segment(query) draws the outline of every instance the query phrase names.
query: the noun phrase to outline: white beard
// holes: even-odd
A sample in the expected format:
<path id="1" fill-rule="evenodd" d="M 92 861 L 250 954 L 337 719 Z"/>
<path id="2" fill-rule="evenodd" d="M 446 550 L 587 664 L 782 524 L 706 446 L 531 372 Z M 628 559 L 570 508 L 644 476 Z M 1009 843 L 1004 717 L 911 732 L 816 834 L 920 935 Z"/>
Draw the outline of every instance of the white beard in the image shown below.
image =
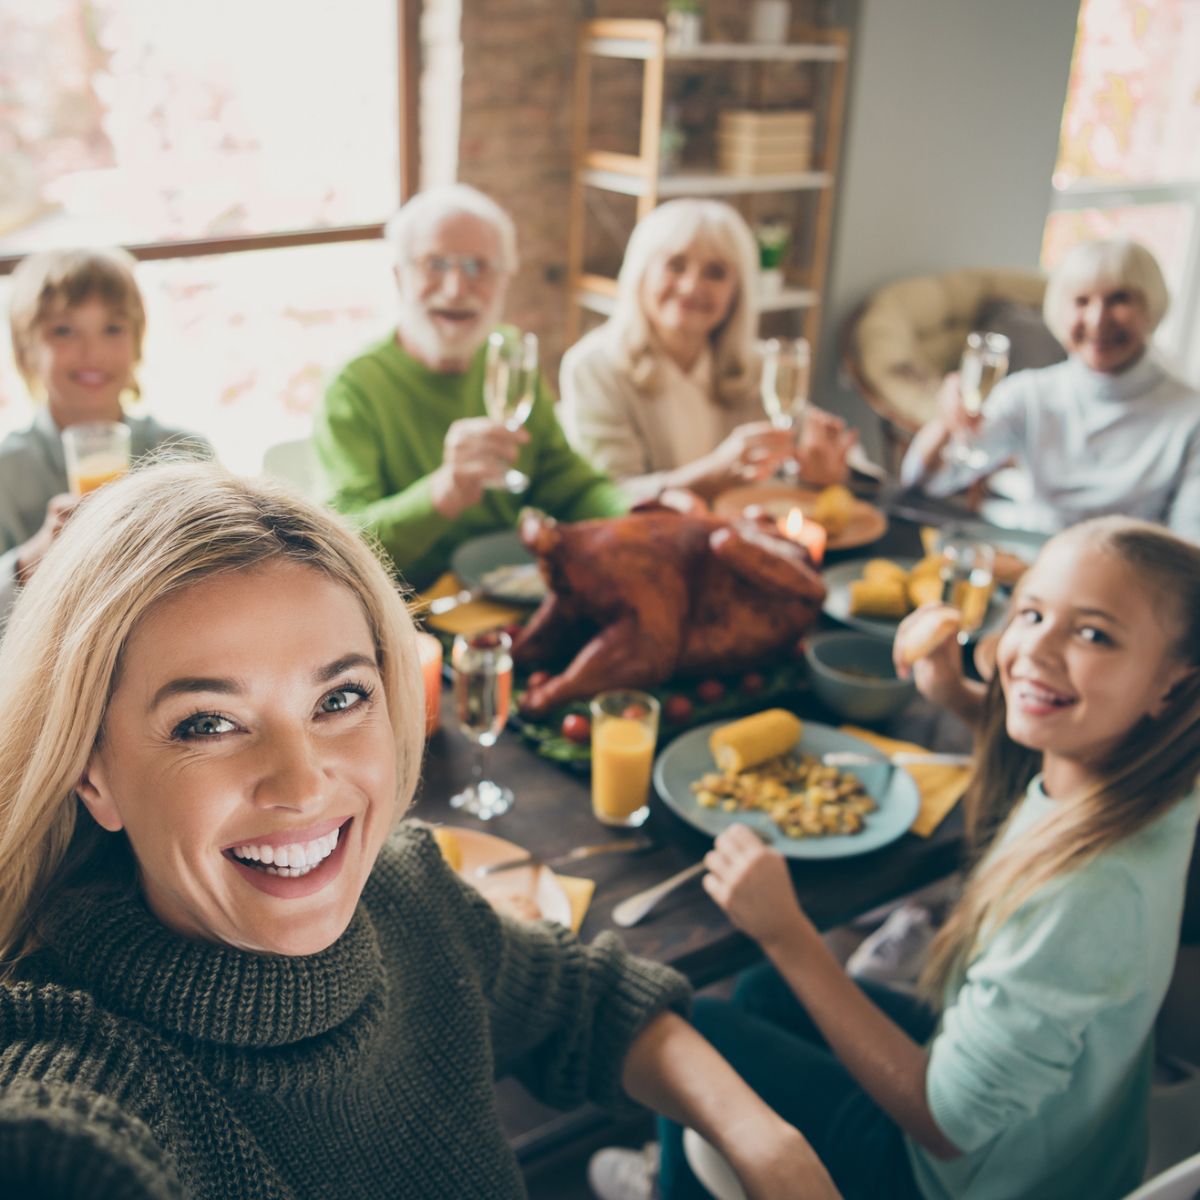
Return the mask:
<path id="1" fill-rule="evenodd" d="M 462 323 L 461 329 L 448 332 L 431 317 L 430 308 L 438 306 L 401 294 L 397 315 L 397 325 L 401 342 L 414 356 L 433 369 L 445 369 L 443 363 L 467 364 L 483 343 L 498 319 L 500 304 L 498 300 L 477 310 L 477 319 Z"/>

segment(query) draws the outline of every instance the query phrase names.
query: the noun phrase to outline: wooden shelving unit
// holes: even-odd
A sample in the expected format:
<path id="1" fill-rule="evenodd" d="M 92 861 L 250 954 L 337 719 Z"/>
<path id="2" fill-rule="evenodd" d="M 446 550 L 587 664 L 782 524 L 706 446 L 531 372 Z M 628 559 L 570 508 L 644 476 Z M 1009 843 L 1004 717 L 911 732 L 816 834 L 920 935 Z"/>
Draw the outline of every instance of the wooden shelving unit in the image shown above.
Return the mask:
<path id="1" fill-rule="evenodd" d="M 793 236 L 806 239 L 810 266 L 802 280 L 789 275 L 785 289 L 760 301 L 762 312 L 802 312 L 803 333 L 814 348 L 819 344 L 820 310 L 832 225 L 835 180 L 843 117 L 848 53 L 848 31 L 838 29 L 810 31 L 803 42 L 775 45 L 740 43 L 707 43 L 681 50 L 667 46 L 663 23 L 652 20 L 597 20 L 584 23 L 580 30 L 576 75 L 568 255 L 569 286 L 568 341 L 577 340 L 583 310 L 606 315 L 613 307 L 615 279 L 585 272 L 586 189 L 593 188 L 637 198 L 636 215 L 639 220 L 663 200 L 684 196 L 729 198 L 760 193 L 812 193 L 816 198 L 814 220 Z M 667 69 L 678 64 L 744 64 L 813 64 L 826 71 L 820 113 L 819 160 L 810 171 L 770 175 L 737 175 L 693 169 L 666 174 L 660 172 L 659 152 Z M 588 143 L 592 92 L 592 62 L 596 58 L 634 60 L 643 63 L 638 153 L 630 154 L 592 148 Z M 755 96 L 760 105 L 767 99 L 761 79 L 755 79 Z"/>

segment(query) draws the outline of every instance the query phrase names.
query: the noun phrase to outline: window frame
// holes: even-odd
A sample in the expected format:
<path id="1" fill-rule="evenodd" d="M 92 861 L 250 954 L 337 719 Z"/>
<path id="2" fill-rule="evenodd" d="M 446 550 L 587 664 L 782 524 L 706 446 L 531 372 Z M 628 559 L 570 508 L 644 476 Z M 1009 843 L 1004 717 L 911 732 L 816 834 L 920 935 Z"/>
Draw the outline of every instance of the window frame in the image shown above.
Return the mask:
<path id="1" fill-rule="evenodd" d="M 310 227 L 267 233 L 240 235 L 231 237 L 152 241 L 125 245 L 125 249 L 140 261 L 204 257 L 259 250 L 379 239 L 383 234 L 384 226 L 382 222 L 342 226 Z M 420 156 L 419 151 L 420 0 L 394 0 L 396 12 L 397 48 L 397 81 L 399 189 L 400 202 L 404 203 L 418 189 Z M 0 276 L 8 276 L 29 252 L 0 255 Z"/>

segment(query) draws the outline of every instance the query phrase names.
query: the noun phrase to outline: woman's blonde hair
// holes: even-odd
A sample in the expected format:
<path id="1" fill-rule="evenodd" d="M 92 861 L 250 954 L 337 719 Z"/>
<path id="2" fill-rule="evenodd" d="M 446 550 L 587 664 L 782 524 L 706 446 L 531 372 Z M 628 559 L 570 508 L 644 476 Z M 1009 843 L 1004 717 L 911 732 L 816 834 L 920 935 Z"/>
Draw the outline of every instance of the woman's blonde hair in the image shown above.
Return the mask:
<path id="1" fill-rule="evenodd" d="M 1063 346 L 1067 345 L 1074 297 L 1098 287 L 1125 288 L 1138 293 L 1145 302 L 1150 334 L 1158 327 L 1168 308 L 1169 296 L 1159 264 L 1152 253 L 1139 243 L 1126 239 L 1111 239 L 1081 243 L 1068 252 L 1051 273 L 1043 299 L 1043 317 L 1050 330 Z"/>
<path id="2" fill-rule="evenodd" d="M 409 804 L 418 777 L 423 737 L 423 695 L 415 630 L 397 587 L 372 550 L 342 520 L 274 484 L 233 476 L 210 464 L 164 464 L 136 470 L 126 479 L 101 489 L 77 511 L 14 606 L 0 652 L 0 860 L 0 963 L 11 965 L 38 945 L 35 917 L 48 898 L 69 886 L 84 886 L 115 873 L 120 887 L 130 885 L 130 859 L 125 836 L 103 833 L 78 802 L 73 792 L 98 741 L 129 637 L 157 603 L 204 579 L 278 562 L 298 563 L 319 571 L 349 589 L 359 601 L 374 640 L 397 752 L 397 818 Z"/>
<path id="3" fill-rule="evenodd" d="M 22 260 L 13 272 L 10 306 L 10 330 L 16 366 L 36 400 L 42 397 L 45 383 L 38 377 L 34 357 L 36 340 L 42 330 L 62 308 L 72 308 L 91 300 L 99 300 L 129 323 L 134 337 L 134 367 L 141 361 L 146 322 L 145 306 L 134 275 L 135 259 L 120 248 L 71 248 L 36 253 Z M 136 377 L 131 377 L 128 387 L 135 399 L 140 393 Z"/>
<path id="4" fill-rule="evenodd" d="M 1041 552 L 1050 557 L 1066 541 L 1086 540 L 1092 553 L 1112 555 L 1128 567 L 1131 588 L 1140 588 L 1152 598 L 1165 626 L 1174 633 L 1169 653 L 1175 661 L 1193 669 L 1175 686 L 1161 715 L 1141 719 L 1100 767 L 1106 781 L 1090 793 L 1061 807 L 979 864 L 952 915 L 936 936 L 921 981 L 922 994 L 939 1006 L 948 985 L 955 983 L 998 928 L 1043 887 L 1081 867 L 1158 818 L 1195 788 L 1200 767 L 1200 548 L 1154 524 L 1111 515 L 1084 522 L 1055 537 Z M 1005 699 L 997 671 L 989 685 L 973 775 L 965 800 L 967 830 L 977 862 L 996 841 L 1041 765 L 1041 755 L 1013 741 L 1007 734 Z"/>
<path id="5" fill-rule="evenodd" d="M 733 403 L 757 385 L 759 368 L 755 345 L 758 316 L 756 297 L 759 255 L 753 235 L 738 211 L 723 202 L 680 198 L 657 207 L 637 224 L 630 238 L 618 277 L 616 302 L 608 326 L 622 364 L 642 392 L 654 395 L 660 351 L 656 348 L 641 299 L 643 281 L 654 259 L 668 257 L 698 243 L 706 245 L 729 263 L 738 282 L 728 315 L 710 335 L 716 396 L 720 402 Z"/>

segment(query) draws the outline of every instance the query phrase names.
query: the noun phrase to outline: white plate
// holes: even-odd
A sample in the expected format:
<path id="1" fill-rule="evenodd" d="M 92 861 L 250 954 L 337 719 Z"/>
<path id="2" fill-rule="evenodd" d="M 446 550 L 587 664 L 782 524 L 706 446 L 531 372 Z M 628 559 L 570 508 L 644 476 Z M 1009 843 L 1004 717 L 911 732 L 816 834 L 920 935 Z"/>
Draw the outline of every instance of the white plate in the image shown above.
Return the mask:
<path id="1" fill-rule="evenodd" d="M 451 557 L 451 567 L 465 586 L 472 589 L 482 588 L 489 599 L 526 605 L 538 605 L 546 592 L 544 583 L 536 595 L 520 591 L 510 593 L 501 588 L 484 588 L 484 576 L 500 568 L 535 565 L 536 559 L 522 542 L 516 530 L 503 530 L 470 539 L 456 548 Z"/>
<path id="2" fill-rule="evenodd" d="M 730 722 L 714 721 L 691 730 L 670 743 L 658 757 L 654 769 L 654 783 L 659 796 L 683 820 L 714 837 L 733 823 L 746 823 L 765 835 L 773 846 L 786 856 L 801 859 L 832 859 L 867 853 L 900 838 L 911 826 L 919 810 L 919 791 L 910 773 L 889 765 L 880 751 L 863 740 L 820 723 L 805 720 L 795 752 L 818 756 L 835 751 L 853 751 L 879 759 L 879 765 L 857 766 L 844 772 L 856 775 L 877 804 L 878 810 L 865 816 L 865 827 L 859 834 L 804 838 L 787 838 L 767 814 L 756 811 L 727 812 L 719 808 L 703 808 L 697 802 L 690 785 L 716 768 L 707 742 L 712 731 Z"/>
<path id="3" fill-rule="evenodd" d="M 501 911 L 511 915 L 522 915 L 527 908 L 531 919 L 535 912 L 542 917 L 570 928 L 572 916 L 570 902 L 560 882 L 550 869 L 539 866 L 522 867 L 484 877 L 476 875 L 477 868 L 518 857 L 527 852 L 523 848 L 502 838 L 463 827 L 445 826 L 454 833 L 462 852 L 463 860 L 458 873 Z"/>
<path id="4" fill-rule="evenodd" d="M 888 640 L 893 640 L 900 620 L 852 615 L 850 611 L 850 584 L 861 579 L 864 566 L 869 559 L 863 558 L 840 563 L 823 569 L 823 578 L 827 591 L 823 611 L 830 617 L 842 624 Z M 993 592 L 981 628 L 970 635 L 968 642 L 999 627 L 1003 621 L 1007 605 L 1007 593 Z M 911 570 L 918 560 L 909 556 L 890 559 L 905 570 Z"/>

